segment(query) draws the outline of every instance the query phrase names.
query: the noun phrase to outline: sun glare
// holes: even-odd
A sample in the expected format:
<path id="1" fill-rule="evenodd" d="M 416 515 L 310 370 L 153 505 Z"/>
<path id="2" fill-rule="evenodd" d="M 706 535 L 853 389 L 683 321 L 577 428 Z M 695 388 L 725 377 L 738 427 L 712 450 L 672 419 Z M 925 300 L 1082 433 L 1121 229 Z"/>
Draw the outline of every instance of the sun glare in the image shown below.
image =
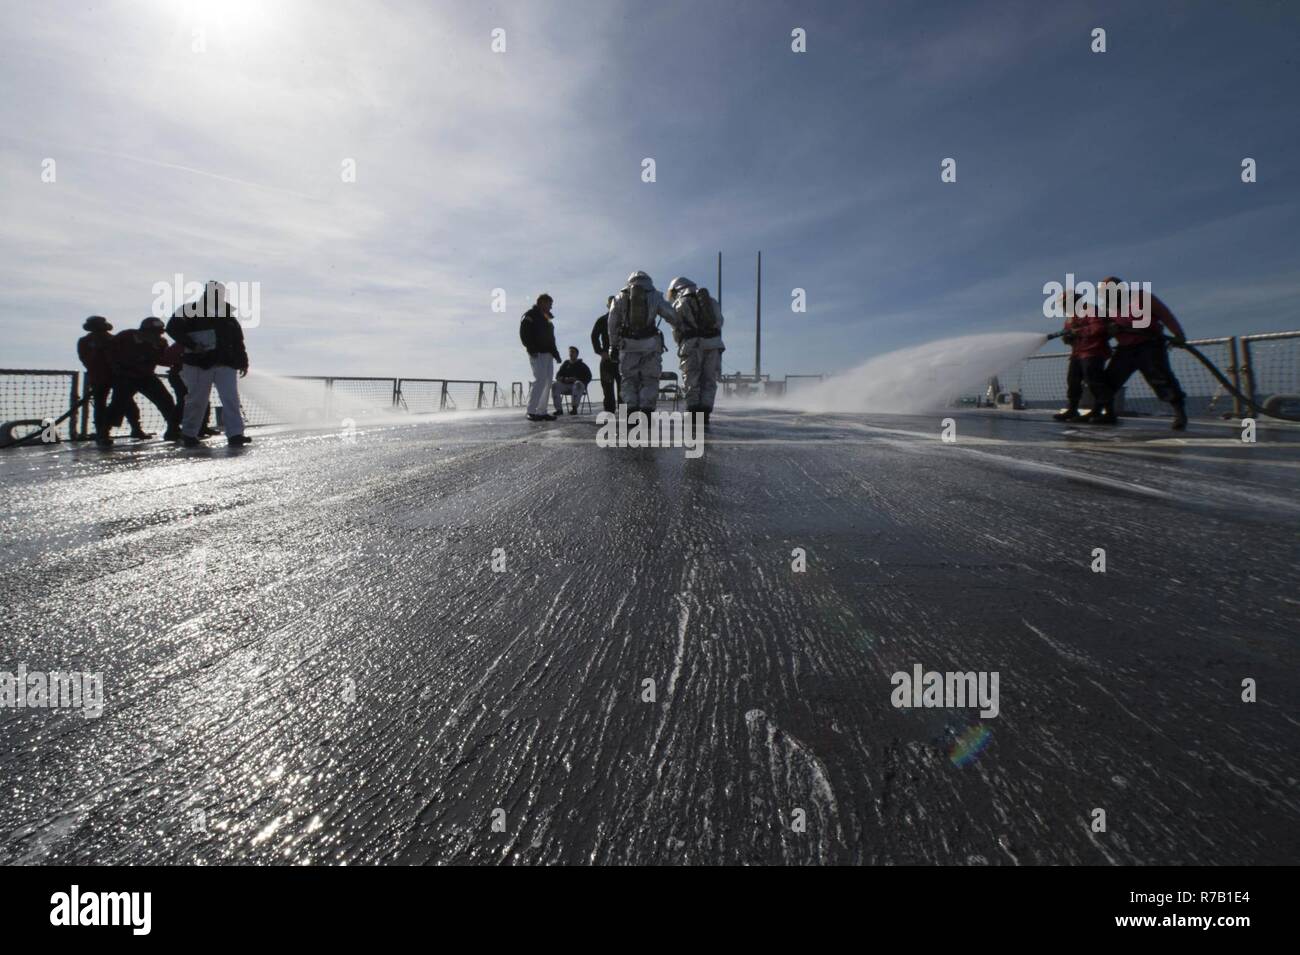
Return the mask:
<path id="1" fill-rule="evenodd" d="M 168 4 L 174 9 L 179 7 L 183 16 L 193 19 L 196 28 L 216 30 L 226 32 L 256 31 L 266 24 L 275 6 L 270 0 L 183 0 L 178 4 Z"/>

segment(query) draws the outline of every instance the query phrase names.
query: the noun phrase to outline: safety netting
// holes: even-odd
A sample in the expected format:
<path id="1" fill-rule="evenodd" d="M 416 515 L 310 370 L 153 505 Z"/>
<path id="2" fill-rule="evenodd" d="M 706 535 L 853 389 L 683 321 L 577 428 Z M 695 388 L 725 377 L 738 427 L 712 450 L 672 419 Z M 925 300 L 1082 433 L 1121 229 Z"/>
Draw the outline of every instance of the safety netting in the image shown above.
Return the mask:
<path id="1" fill-rule="evenodd" d="M 1256 395 L 1256 400 L 1263 401 L 1274 395 L 1300 395 L 1300 333 L 1279 333 L 1272 335 L 1248 336 L 1242 339 L 1243 351 L 1243 361 L 1248 361 Z"/>
<path id="2" fill-rule="evenodd" d="M 79 386 L 79 376 L 77 372 L 30 370 L 0 370 L 0 424 L 22 421 L 41 422 L 54 422 L 71 411 L 74 401 L 74 392 Z M 75 423 L 75 416 L 57 426 L 58 437 L 65 440 L 72 436 Z M 15 437 L 35 430 L 37 426 L 18 428 Z"/>

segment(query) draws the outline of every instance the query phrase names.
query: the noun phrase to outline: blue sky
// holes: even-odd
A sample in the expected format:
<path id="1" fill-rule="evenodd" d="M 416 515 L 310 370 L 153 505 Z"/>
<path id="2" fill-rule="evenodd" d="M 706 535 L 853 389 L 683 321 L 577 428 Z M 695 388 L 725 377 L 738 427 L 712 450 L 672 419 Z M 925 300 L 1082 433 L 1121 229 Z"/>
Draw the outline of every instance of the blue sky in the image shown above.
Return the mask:
<path id="1" fill-rule="evenodd" d="M 778 374 L 837 371 L 885 351 L 950 335 L 1044 328 L 1042 284 L 1111 273 L 1151 282 L 1195 338 L 1300 327 L 1300 184 L 1296 178 L 1300 8 L 1286 3 L 950 3 L 324 3 L 305 0 L 142 0 L 86 4 L 54 1 L 0 6 L 6 49 L 0 117 L 0 319 L 6 367 L 73 367 L 81 319 L 96 312 L 127 328 L 149 313 L 155 281 L 218 278 L 261 283 L 261 322 L 247 333 L 254 366 L 281 372 L 526 379 L 517 318 L 541 289 L 553 293 L 560 341 L 588 352 L 590 324 L 630 270 L 645 268 L 662 287 L 678 273 L 713 285 L 714 255 L 723 250 L 728 371 L 753 369 L 754 250 L 764 250 L 764 370 Z M 1240 182 L 1242 158 L 1257 160 L 1259 182 Z M 1107 29 L 1107 53 L 1090 52 L 1092 28 Z M 957 183 L 939 181 L 943 158 L 957 159 Z M 790 52 L 793 28 L 807 30 L 807 53 Z M 808 312 L 790 310 L 793 288 L 806 289 Z M 656 159 L 657 182 L 641 182 L 643 158 Z M 493 289 L 507 291 L 506 313 L 491 311 Z M 506 53 L 491 52 L 493 29 L 505 29 Z M 56 160 L 56 181 L 41 182 L 43 159 Z M 343 160 L 356 160 L 356 182 L 342 182 Z"/>

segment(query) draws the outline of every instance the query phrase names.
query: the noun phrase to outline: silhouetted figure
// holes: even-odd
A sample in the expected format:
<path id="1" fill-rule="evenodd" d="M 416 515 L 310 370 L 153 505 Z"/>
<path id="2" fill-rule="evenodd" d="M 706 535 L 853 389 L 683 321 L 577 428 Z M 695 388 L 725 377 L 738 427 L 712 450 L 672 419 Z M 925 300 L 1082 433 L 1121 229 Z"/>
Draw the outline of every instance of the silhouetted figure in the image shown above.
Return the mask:
<path id="1" fill-rule="evenodd" d="M 112 446 L 112 426 L 109 410 L 113 381 L 110 348 L 114 337 L 111 333 L 113 326 L 102 316 L 89 316 L 82 326 L 89 333 L 78 340 L 78 355 L 86 371 L 86 388 L 93 402 L 96 442 L 102 446 Z M 142 430 L 139 409 L 133 399 L 125 407 L 124 414 L 132 429 L 132 437 L 143 437 L 146 433 Z"/>
<path id="2" fill-rule="evenodd" d="M 138 330 L 124 330 L 113 337 L 110 352 L 113 380 L 113 399 L 109 412 L 110 426 L 116 426 L 134 403 L 134 394 L 141 393 L 153 403 L 168 424 L 164 440 L 179 440 L 179 433 L 176 428 L 176 406 L 154 370 L 163 362 L 165 347 L 163 339 L 164 323 L 156 317 L 149 317 L 143 320 Z M 153 437 L 148 432 L 141 432 L 137 437 Z"/>
<path id="3" fill-rule="evenodd" d="M 200 431 L 211 390 L 215 386 L 222 403 L 222 420 L 228 445 L 238 447 L 252 442 L 245 434 L 238 392 L 238 378 L 247 374 L 249 363 L 241 325 L 226 300 L 224 285 L 212 281 L 206 284 L 202 299 L 182 305 L 167 324 L 168 334 L 183 347 L 181 377 L 187 393 L 181 428 L 184 444 L 188 447 L 198 446 Z"/>

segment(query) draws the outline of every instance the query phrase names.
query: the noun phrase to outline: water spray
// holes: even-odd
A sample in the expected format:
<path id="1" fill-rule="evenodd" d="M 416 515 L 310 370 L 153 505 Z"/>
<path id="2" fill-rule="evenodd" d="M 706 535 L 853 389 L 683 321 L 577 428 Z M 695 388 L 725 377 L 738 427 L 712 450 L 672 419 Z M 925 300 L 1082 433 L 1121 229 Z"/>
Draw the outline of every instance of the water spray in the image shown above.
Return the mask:
<path id="1" fill-rule="evenodd" d="M 1041 348 L 1048 338 L 1041 332 L 1000 332 L 946 338 L 876 356 L 859 365 L 785 399 L 784 407 L 815 413 L 923 413 L 942 408 L 957 397 L 983 390 L 991 377 L 1002 374 Z"/>

